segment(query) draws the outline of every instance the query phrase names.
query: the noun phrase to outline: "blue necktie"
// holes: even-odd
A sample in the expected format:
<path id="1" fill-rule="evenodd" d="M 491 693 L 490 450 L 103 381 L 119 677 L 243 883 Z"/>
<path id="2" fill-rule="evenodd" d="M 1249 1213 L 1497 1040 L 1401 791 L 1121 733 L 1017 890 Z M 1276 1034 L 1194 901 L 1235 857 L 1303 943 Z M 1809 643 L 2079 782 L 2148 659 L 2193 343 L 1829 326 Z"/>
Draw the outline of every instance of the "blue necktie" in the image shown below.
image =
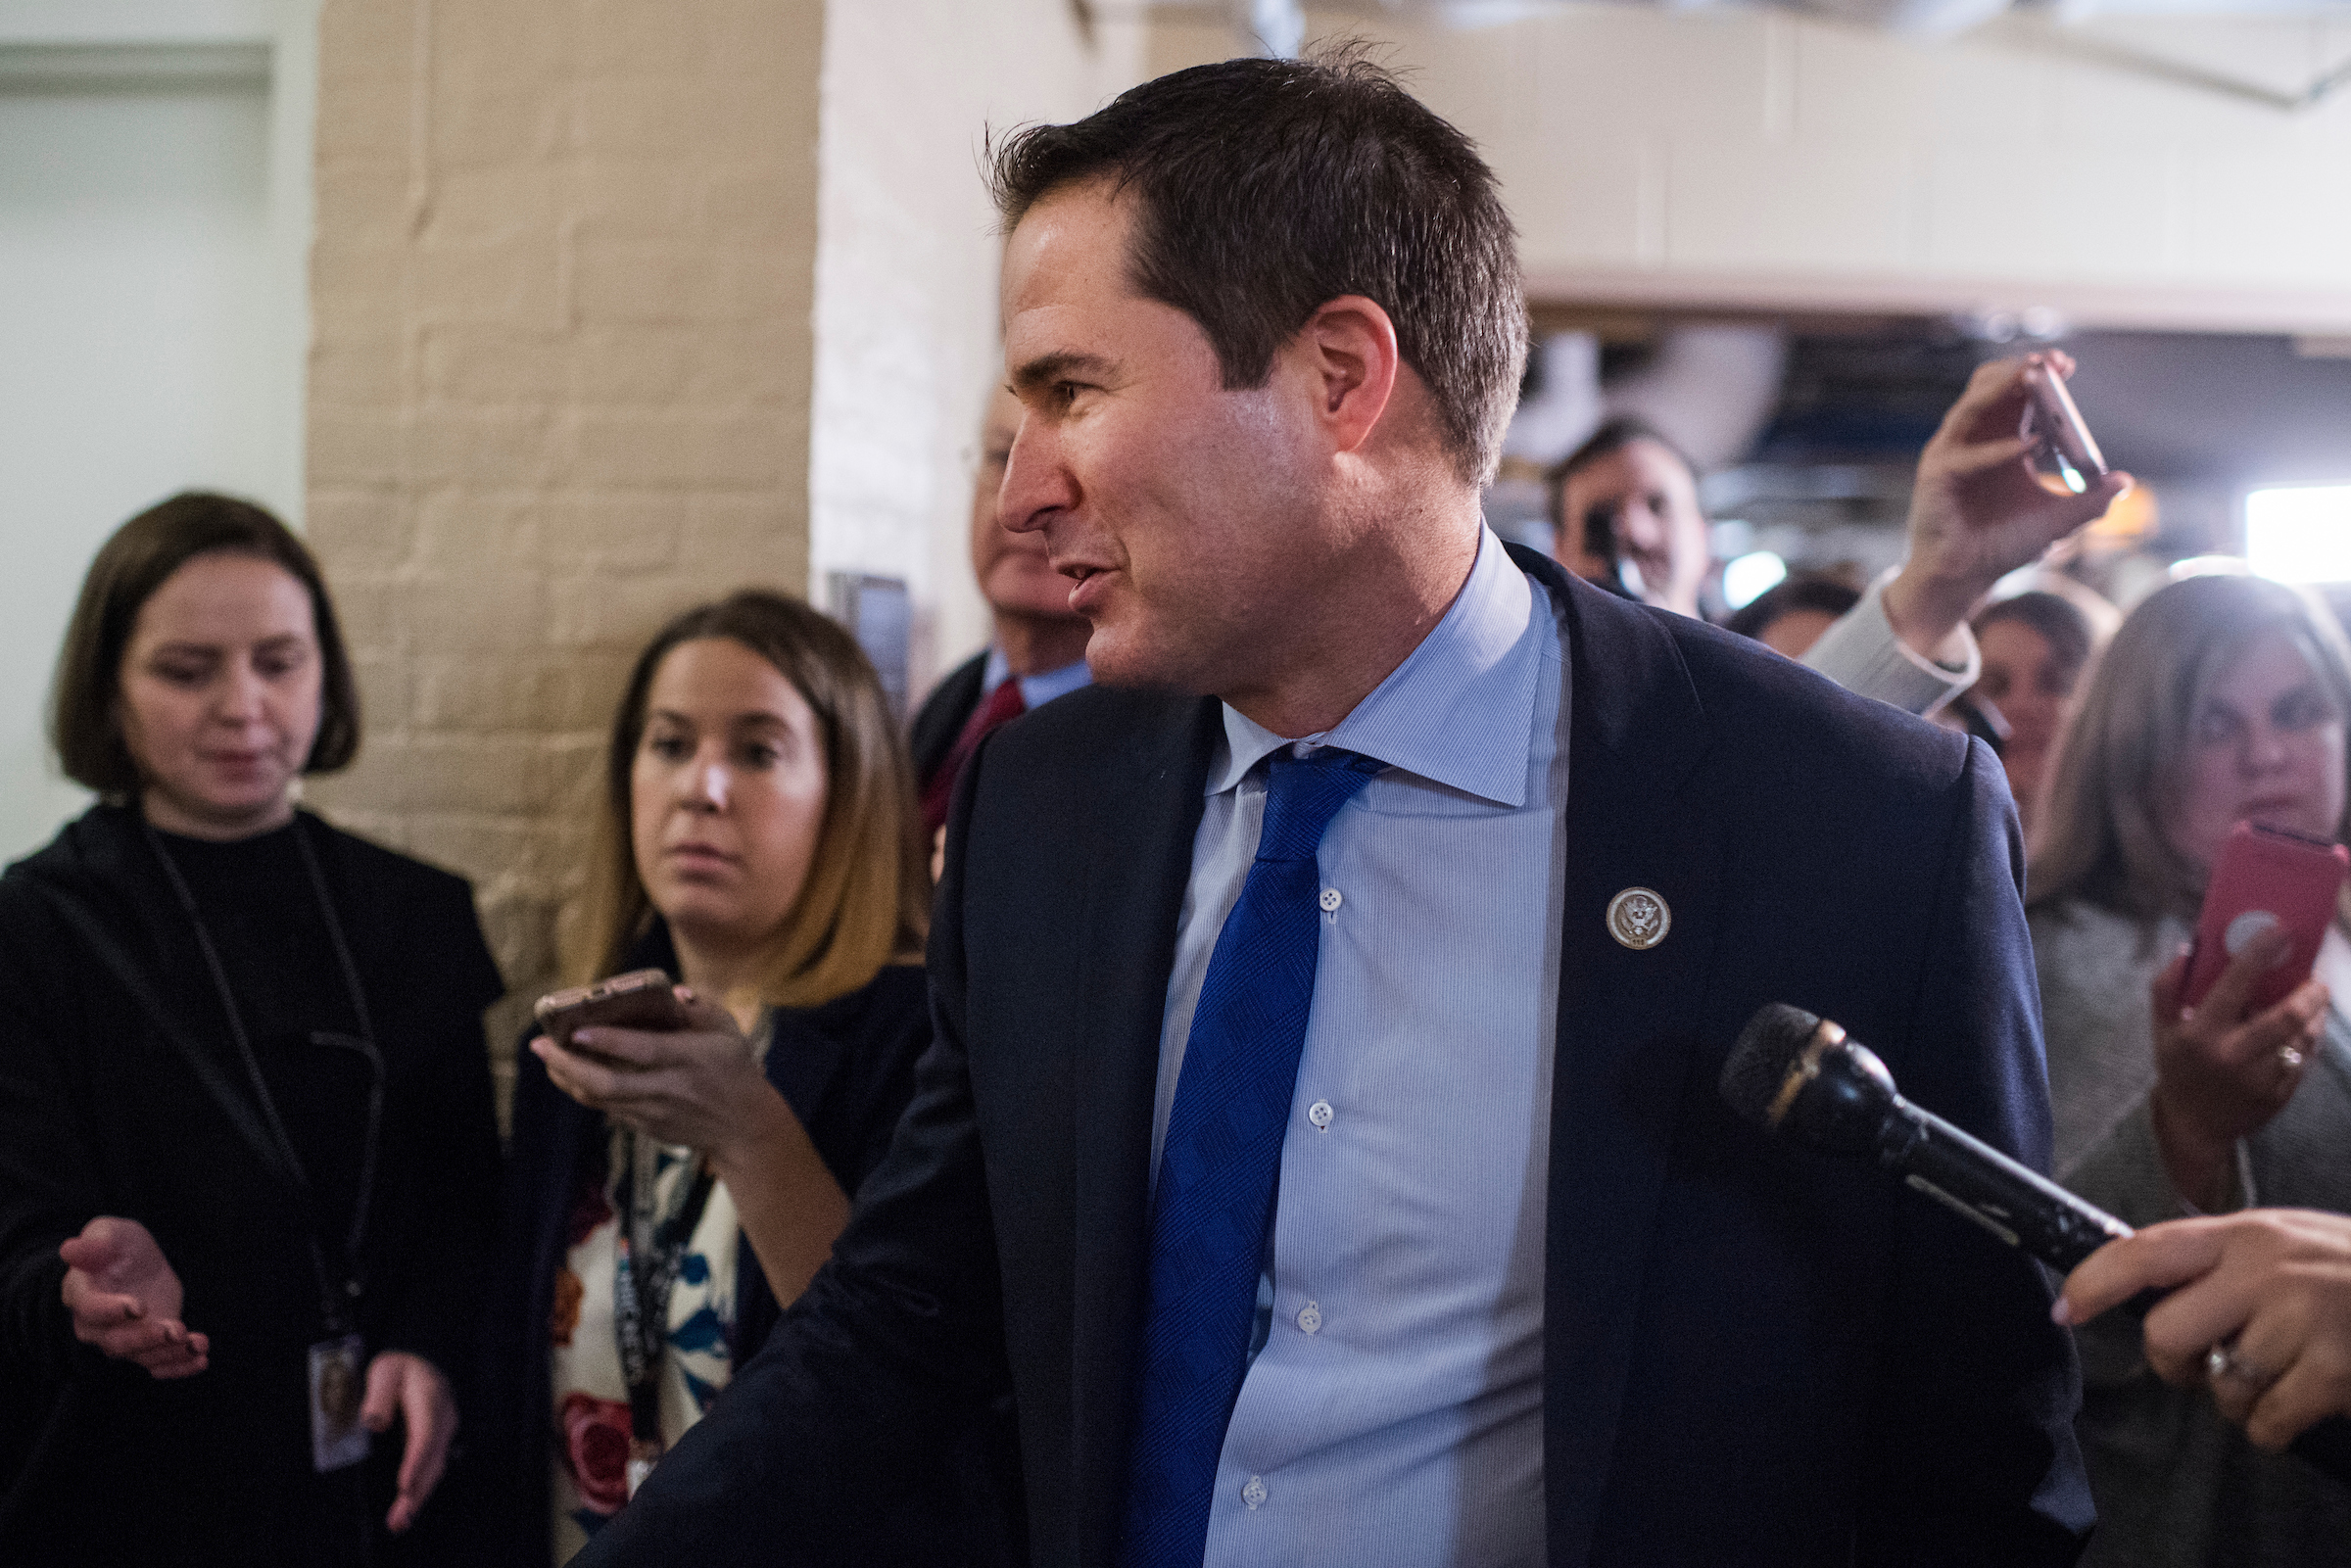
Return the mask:
<path id="1" fill-rule="evenodd" d="M 1319 937 L 1318 846 L 1332 817 L 1385 765 L 1353 752 L 1329 747 L 1296 759 L 1287 747 L 1272 755 L 1258 852 L 1212 953 L 1190 1028 L 1154 1189 L 1142 1363 L 1121 1557 L 1124 1568 L 1200 1568 L 1223 1437 L 1244 1374 L 1284 1134 L 1313 996 Z"/>

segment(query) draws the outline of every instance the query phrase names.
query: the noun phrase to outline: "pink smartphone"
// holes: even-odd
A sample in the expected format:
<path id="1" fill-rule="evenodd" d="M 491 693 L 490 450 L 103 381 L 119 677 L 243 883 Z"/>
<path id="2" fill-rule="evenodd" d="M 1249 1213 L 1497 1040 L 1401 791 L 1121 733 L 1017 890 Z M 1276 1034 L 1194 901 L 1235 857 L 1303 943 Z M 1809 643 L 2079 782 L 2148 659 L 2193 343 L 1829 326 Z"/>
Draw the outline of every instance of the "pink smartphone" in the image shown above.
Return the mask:
<path id="1" fill-rule="evenodd" d="M 2185 992 L 2187 1006 L 2198 1006 L 2232 959 L 2267 930 L 2281 927 L 2292 934 L 2293 945 L 2285 957 L 2256 981 L 2248 1004 L 2248 1017 L 2283 999 L 2310 977 L 2347 875 L 2351 875 L 2351 853 L 2341 845 L 2283 830 L 2239 823 L 2231 832 L 2217 858 L 2198 923 Z"/>
<path id="2" fill-rule="evenodd" d="M 659 969 L 647 969 L 544 995 L 536 1002 L 534 1012 L 547 1037 L 568 1047 L 574 1030 L 594 1025 L 665 1032 L 687 1026 L 685 1006 L 677 999 L 670 976 Z"/>
<path id="3" fill-rule="evenodd" d="M 2063 379 L 2043 365 L 2029 366 L 2022 375 L 2028 402 L 2019 434 L 2040 439 L 2042 454 L 2054 463 L 2060 477 L 2075 493 L 2084 493 L 2093 481 L 2110 471 L 2098 446 L 2085 424 Z"/>

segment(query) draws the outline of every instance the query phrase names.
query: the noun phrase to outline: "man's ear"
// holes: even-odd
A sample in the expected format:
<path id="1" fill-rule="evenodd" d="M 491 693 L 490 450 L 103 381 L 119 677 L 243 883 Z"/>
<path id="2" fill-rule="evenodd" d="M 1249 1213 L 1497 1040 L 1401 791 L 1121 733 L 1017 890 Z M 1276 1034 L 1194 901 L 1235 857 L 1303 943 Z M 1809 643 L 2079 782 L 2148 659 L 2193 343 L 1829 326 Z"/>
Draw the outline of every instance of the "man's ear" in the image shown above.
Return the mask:
<path id="1" fill-rule="evenodd" d="M 1361 449 L 1389 408 L 1402 366 L 1394 324 L 1383 308 L 1365 296 L 1340 296 L 1320 305 L 1296 335 L 1292 345 L 1316 398 L 1314 416 L 1328 437 L 1335 451 L 1353 451 Z"/>

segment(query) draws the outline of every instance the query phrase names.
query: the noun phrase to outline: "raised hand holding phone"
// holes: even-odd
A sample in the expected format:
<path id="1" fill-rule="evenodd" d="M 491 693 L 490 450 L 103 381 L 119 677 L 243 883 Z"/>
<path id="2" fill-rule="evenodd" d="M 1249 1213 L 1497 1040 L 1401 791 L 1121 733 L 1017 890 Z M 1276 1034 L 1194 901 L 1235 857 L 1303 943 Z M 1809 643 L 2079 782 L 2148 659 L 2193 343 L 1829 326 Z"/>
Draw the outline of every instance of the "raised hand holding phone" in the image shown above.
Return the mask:
<path id="1" fill-rule="evenodd" d="M 2028 424 L 2035 402 L 2034 384 L 2058 385 L 2074 371 L 2074 360 L 2059 351 L 2048 351 L 1980 365 L 1921 455 L 1908 521 L 1908 559 L 1882 598 L 1894 632 L 1915 652 L 1949 663 L 1964 661 L 1966 644 L 1957 634 L 1966 617 L 2002 576 L 2039 559 L 2055 544 L 2098 517 L 2133 485 L 2130 474 L 2102 469 L 2080 494 L 2053 492 L 2039 479 L 2036 462 L 2047 445 L 2041 427 Z"/>

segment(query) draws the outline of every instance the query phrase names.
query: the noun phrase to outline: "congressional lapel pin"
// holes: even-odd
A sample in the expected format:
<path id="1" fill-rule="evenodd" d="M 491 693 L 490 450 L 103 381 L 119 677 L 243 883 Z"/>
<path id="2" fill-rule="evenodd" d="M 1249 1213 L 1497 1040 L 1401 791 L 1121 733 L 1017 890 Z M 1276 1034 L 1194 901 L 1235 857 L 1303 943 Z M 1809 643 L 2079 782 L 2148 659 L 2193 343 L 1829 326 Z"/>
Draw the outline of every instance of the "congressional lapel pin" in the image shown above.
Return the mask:
<path id="1" fill-rule="evenodd" d="M 1607 924 L 1610 935 L 1624 947 L 1638 951 L 1653 948 L 1664 939 L 1671 927 L 1671 911 L 1663 898 L 1652 889 L 1636 886 L 1623 889 L 1611 899 L 1607 912 Z"/>

